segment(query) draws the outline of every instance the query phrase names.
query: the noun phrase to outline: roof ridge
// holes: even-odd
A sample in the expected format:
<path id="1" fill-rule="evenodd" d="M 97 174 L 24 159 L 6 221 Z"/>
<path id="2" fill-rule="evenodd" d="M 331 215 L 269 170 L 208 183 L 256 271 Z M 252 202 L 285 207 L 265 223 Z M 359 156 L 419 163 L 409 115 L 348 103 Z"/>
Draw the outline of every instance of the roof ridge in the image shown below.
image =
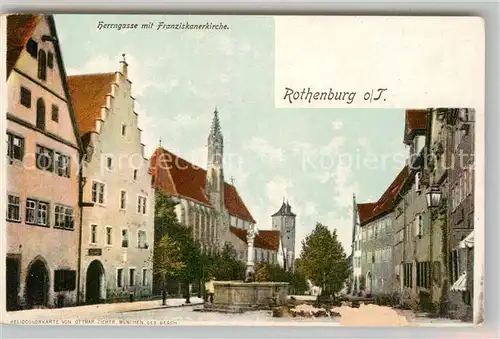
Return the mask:
<path id="1" fill-rule="evenodd" d="M 105 75 L 114 75 L 120 72 L 114 71 L 116 72 L 106 72 L 92 73 L 76 74 L 66 76 L 69 78 L 78 77 L 90 76 Z"/>

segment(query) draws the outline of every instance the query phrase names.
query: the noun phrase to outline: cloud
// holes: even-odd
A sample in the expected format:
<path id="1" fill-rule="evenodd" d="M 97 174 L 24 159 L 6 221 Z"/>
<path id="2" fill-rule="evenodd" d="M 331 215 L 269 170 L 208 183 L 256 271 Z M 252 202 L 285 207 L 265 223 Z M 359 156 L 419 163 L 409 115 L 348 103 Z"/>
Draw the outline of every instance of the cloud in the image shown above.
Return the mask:
<path id="1" fill-rule="evenodd" d="M 337 119 L 333 121 L 332 120 L 332 125 L 334 129 L 338 130 L 342 128 L 343 124 L 343 122 L 341 120 Z"/>
<path id="2" fill-rule="evenodd" d="M 287 178 L 279 176 L 276 176 L 266 184 L 266 191 L 269 201 L 273 201 L 278 199 L 282 200 L 282 197 L 289 197 L 289 190 L 294 186 L 291 180 Z"/>
<path id="3" fill-rule="evenodd" d="M 343 146 L 345 141 L 345 137 L 341 136 L 337 136 L 332 138 L 328 144 L 320 148 L 320 153 L 325 154 L 335 153 L 339 151 L 342 146 Z"/>
<path id="4" fill-rule="evenodd" d="M 160 82 L 153 80 L 156 74 L 154 70 L 156 63 L 152 60 L 139 60 L 131 54 L 126 54 L 126 60 L 129 66 L 128 69 L 128 77 L 132 84 L 132 95 L 136 97 L 142 96 L 147 89 L 154 88 L 167 93 L 179 85 L 179 81 L 176 79 L 172 79 Z M 121 54 L 113 57 L 106 55 L 95 55 L 81 66 L 76 68 L 68 68 L 67 71 L 68 75 L 102 73 L 106 73 L 120 71 L 121 66 L 120 62 L 123 58 Z M 147 64 L 147 67 L 142 66 Z"/>
<path id="5" fill-rule="evenodd" d="M 270 164 L 274 166 L 280 164 L 284 162 L 284 157 L 283 150 L 279 148 L 272 146 L 267 140 L 257 137 L 253 137 L 248 143 L 246 147 L 248 150 L 252 151 L 258 155 Z"/>

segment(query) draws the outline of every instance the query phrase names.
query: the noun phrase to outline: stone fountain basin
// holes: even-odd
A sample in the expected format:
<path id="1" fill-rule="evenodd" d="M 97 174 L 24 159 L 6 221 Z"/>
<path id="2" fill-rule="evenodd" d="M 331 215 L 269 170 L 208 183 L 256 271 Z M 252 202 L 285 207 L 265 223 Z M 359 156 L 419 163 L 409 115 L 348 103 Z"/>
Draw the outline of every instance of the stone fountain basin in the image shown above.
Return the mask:
<path id="1" fill-rule="evenodd" d="M 287 300 L 289 283 L 283 282 L 253 282 L 231 281 L 214 281 L 214 304 L 206 304 L 206 309 L 218 309 L 223 310 L 228 309 L 238 312 L 245 310 L 250 310 L 267 309 L 272 306 L 278 306 L 286 304 Z"/>

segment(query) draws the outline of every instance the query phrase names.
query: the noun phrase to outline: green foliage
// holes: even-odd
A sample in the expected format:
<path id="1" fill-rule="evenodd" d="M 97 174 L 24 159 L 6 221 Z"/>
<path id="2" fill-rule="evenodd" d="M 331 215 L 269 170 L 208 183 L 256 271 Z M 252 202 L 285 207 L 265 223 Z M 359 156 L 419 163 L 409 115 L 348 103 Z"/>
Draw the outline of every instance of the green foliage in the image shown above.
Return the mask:
<path id="1" fill-rule="evenodd" d="M 202 258 L 200 246 L 191 236 L 191 230 L 180 224 L 177 220 L 175 209 L 176 203 L 169 197 L 161 192 L 157 192 L 155 203 L 155 253 L 160 245 L 161 249 L 161 242 L 166 234 L 169 242 L 174 243 L 179 254 L 181 265 L 180 269 L 172 271 L 170 270 L 169 276 L 182 281 L 188 283 L 200 278 L 202 274 Z M 171 250 L 172 245 L 167 244 Z"/>
<path id="2" fill-rule="evenodd" d="M 177 275 L 181 270 L 185 268 L 180 247 L 168 234 L 166 234 L 156 243 L 153 258 L 154 275 L 158 276 L 162 281 L 162 285 L 165 286 L 167 280 Z"/>
<path id="3" fill-rule="evenodd" d="M 223 247 L 222 251 L 212 256 L 208 256 L 205 258 L 206 268 L 206 274 L 214 277 L 218 280 L 222 281 L 239 280 L 243 280 L 245 275 L 246 268 L 244 263 L 240 262 L 237 258 L 237 253 L 235 249 L 231 243 L 226 242 Z"/>
<path id="4" fill-rule="evenodd" d="M 260 282 L 266 282 L 270 281 L 270 278 L 267 265 L 265 263 L 261 262 L 255 265 L 255 281 Z"/>
<path id="5" fill-rule="evenodd" d="M 255 269 L 255 277 L 256 281 L 262 282 L 266 281 L 273 282 L 289 282 L 290 293 L 295 294 L 304 294 L 304 292 L 308 290 L 307 282 L 305 277 L 298 269 L 294 272 L 286 271 L 279 265 L 264 263 L 266 262 L 261 262 L 256 264 Z"/>
<path id="6" fill-rule="evenodd" d="M 336 229 L 331 233 L 327 227 L 318 222 L 315 229 L 302 242 L 302 250 L 299 263 L 300 269 L 314 284 L 323 288 L 323 294 L 328 295 L 338 293 L 344 286 L 345 281 L 349 278 L 349 267 L 347 258 L 342 246 L 337 237 Z"/>

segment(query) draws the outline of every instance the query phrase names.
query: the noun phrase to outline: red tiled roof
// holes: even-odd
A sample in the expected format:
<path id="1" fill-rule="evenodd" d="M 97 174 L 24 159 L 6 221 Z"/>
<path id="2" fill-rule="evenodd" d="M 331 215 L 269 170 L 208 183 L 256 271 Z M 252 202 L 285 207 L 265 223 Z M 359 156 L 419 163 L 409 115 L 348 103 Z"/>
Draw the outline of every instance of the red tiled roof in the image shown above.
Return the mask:
<path id="1" fill-rule="evenodd" d="M 280 237 L 280 232 L 272 230 L 259 230 L 254 240 L 254 247 L 275 251 L 279 251 Z M 247 230 L 230 226 L 230 231 L 246 244 L 247 244 Z"/>
<path id="2" fill-rule="evenodd" d="M 398 195 L 409 173 L 408 166 L 405 166 L 400 172 L 391 184 L 382 195 L 378 201 L 370 203 L 358 204 L 358 210 L 360 221 L 360 223 L 362 226 L 372 221 L 378 217 L 390 211 L 394 208 L 394 202 Z"/>
<path id="3" fill-rule="evenodd" d="M 115 73 L 102 73 L 100 74 L 77 75 L 68 77 L 68 84 L 76 117 L 80 135 L 81 137 L 90 132 L 95 132 L 96 124 L 96 120 L 101 119 L 101 106 L 106 105 L 106 95 L 111 93 L 111 84 L 115 78 Z"/>
<path id="4" fill-rule="evenodd" d="M 208 205 L 211 205 L 205 193 L 206 174 L 206 170 L 195 165 L 162 148 L 157 148 L 150 159 L 150 168 L 153 174 L 155 187 L 160 188 L 169 195 L 186 197 Z M 224 183 L 224 202 L 229 214 L 250 222 L 255 223 L 255 221 L 239 195 L 236 188 L 228 183 Z"/>
<path id="5" fill-rule="evenodd" d="M 12 15 L 8 15 L 7 20 L 7 35 L 6 70 L 7 80 L 21 53 L 41 18 L 41 15 L 25 14 L 14 14 Z"/>
<path id="6" fill-rule="evenodd" d="M 365 223 L 364 222 L 372 217 L 373 208 L 376 206 L 376 203 L 360 203 L 362 204 L 357 204 L 359 217 L 361 225 Z"/>
<path id="7" fill-rule="evenodd" d="M 405 113 L 405 140 L 411 137 L 412 134 L 419 130 L 425 130 L 427 121 L 427 110 L 423 109 L 408 109 Z"/>

